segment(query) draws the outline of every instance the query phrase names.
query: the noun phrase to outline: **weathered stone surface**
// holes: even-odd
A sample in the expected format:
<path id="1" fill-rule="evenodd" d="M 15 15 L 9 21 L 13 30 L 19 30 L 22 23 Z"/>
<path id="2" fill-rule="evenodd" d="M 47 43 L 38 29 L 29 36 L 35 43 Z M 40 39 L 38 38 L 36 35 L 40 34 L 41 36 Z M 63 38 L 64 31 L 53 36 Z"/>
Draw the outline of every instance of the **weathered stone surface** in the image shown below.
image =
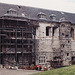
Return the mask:
<path id="1" fill-rule="evenodd" d="M 39 40 L 35 43 L 37 44 L 36 49 L 37 57 L 36 64 L 39 64 L 39 57 L 43 56 L 44 58 L 45 56 L 45 63 L 44 63 L 40 65 L 44 65 L 48 62 L 47 61 L 55 60 L 54 59 L 52 59 L 56 57 L 55 61 L 57 59 L 58 60 L 57 56 L 58 58 L 59 56 L 59 58 L 62 62 L 63 65 L 62 66 L 70 65 L 70 63 L 72 60 L 71 59 L 73 55 L 74 57 L 74 53 L 71 51 L 75 51 L 75 46 L 74 48 L 75 41 L 72 39 L 71 34 L 71 24 L 66 22 L 63 22 L 58 25 L 58 26 L 57 28 L 56 25 L 58 23 L 46 23 L 40 22 L 39 25 L 38 29 L 36 29 L 36 39 Z M 46 27 L 49 27 L 49 36 L 46 36 Z M 55 26 L 56 28 L 55 29 L 54 31 L 53 29 Z M 75 32 L 74 33 L 75 35 Z"/>

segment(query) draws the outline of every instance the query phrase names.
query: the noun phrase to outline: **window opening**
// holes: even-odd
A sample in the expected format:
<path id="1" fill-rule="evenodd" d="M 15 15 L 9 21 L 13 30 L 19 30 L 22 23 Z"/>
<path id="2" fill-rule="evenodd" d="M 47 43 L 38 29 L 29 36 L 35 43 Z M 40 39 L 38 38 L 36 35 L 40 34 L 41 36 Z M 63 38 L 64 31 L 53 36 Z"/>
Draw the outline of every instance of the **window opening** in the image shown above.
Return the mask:
<path id="1" fill-rule="evenodd" d="M 64 36 L 64 33 L 61 34 Z"/>
<path id="2" fill-rule="evenodd" d="M 49 27 L 46 27 L 46 36 L 49 36 Z"/>
<path id="3" fill-rule="evenodd" d="M 69 56 L 69 53 L 67 53 L 67 56 Z"/>
<path id="4" fill-rule="evenodd" d="M 70 37 L 68 36 L 70 35 L 65 35 L 66 38 Z"/>
<path id="5" fill-rule="evenodd" d="M 45 63 L 45 57 L 39 57 L 39 63 Z"/>
<path id="6" fill-rule="evenodd" d="M 74 41 L 74 30 L 75 29 L 71 28 L 71 37 Z"/>
<path id="7" fill-rule="evenodd" d="M 54 36 L 56 32 L 57 27 L 53 27 L 53 30 L 52 35 Z"/>

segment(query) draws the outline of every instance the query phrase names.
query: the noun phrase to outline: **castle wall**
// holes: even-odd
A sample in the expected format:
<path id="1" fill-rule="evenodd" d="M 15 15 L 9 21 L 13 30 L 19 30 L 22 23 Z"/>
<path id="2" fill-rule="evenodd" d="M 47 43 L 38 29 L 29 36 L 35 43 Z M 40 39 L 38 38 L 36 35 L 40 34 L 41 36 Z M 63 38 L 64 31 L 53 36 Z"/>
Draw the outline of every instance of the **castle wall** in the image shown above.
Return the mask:
<path id="1" fill-rule="evenodd" d="M 54 36 L 52 36 L 53 32 L 52 34 L 53 28 L 56 24 L 55 23 L 53 24 L 49 23 L 45 23 L 41 22 L 40 24 L 39 22 L 39 26 L 36 30 L 36 41 L 37 39 L 36 44 L 36 54 L 37 52 L 36 58 L 37 56 L 36 60 L 36 64 L 40 64 L 43 65 L 47 64 L 48 61 L 53 60 L 53 49 L 59 50 L 60 46 L 59 35 L 59 27 L 57 27 L 55 32 L 53 33 L 55 33 Z M 44 57 L 45 59 L 46 60 L 42 63 L 38 62 L 40 61 L 40 57 Z M 49 36 L 46 36 L 46 27 L 49 27 Z"/>
<path id="2" fill-rule="evenodd" d="M 75 54 L 75 46 L 74 48 L 75 44 L 75 39 L 74 41 L 75 37 L 75 30 L 71 30 L 75 28 L 71 25 L 71 24 L 67 22 L 63 22 L 59 24 L 57 23 L 51 23 L 43 22 L 39 22 L 39 26 L 36 30 L 36 41 L 37 39 L 36 44 L 36 58 L 37 56 L 36 60 L 36 64 L 46 65 L 48 62 L 48 61 L 52 61 L 50 60 L 55 61 L 61 59 L 63 67 L 64 66 L 70 65 L 72 60 L 72 55 L 74 58 Z M 46 27 L 49 27 L 49 32 L 46 36 Z M 44 63 L 40 63 L 40 60 L 44 61 L 42 62 Z M 54 59 L 55 58 L 57 59 Z"/>

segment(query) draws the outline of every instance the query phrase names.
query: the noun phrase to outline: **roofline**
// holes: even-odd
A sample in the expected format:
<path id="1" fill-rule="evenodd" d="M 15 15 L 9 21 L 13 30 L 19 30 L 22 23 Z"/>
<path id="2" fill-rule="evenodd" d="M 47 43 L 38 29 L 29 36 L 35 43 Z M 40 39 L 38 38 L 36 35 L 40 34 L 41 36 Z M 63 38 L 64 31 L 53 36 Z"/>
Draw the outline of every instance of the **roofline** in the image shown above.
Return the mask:
<path id="1" fill-rule="evenodd" d="M 15 19 L 11 17 L 11 18 L 0 17 L 0 19 L 4 19 L 3 20 L 5 19 L 10 20 L 23 21 L 34 21 L 41 22 L 54 23 L 66 23 L 75 24 L 75 23 L 73 23 L 69 21 L 60 21 L 62 22 L 55 20 L 57 21 L 53 21 L 44 19 L 34 19 L 22 18 L 24 19 L 20 18 L 20 19 L 16 17 Z"/>
<path id="2" fill-rule="evenodd" d="M 25 5 L 14 4 L 8 3 L 4 3 L 0 2 L 0 4 L 12 5 L 16 6 L 27 7 L 38 9 L 40 9 L 50 11 L 50 10 L 53 11 L 61 12 L 66 13 L 75 14 L 75 13 L 68 12 L 56 10 L 49 9 L 37 7 L 27 6 L 28 5 L 23 6 Z"/>

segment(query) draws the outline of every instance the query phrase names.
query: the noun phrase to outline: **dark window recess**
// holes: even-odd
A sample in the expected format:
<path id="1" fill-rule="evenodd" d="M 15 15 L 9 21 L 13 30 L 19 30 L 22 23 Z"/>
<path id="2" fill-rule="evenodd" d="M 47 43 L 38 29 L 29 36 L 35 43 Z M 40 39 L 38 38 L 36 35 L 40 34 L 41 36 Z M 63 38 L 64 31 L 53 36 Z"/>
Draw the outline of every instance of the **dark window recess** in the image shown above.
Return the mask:
<path id="1" fill-rule="evenodd" d="M 63 50 L 60 51 L 63 52 Z"/>
<path id="2" fill-rule="evenodd" d="M 69 56 L 69 53 L 67 53 L 67 56 Z"/>
<path id="3" fill-rule="evenodd" d="M 53 34 L 52 34 L 54 37 L 54 27 L 53 30 Z"/>
<path id="4" fill-rule="evenodd" d="M 39 57 L 39 63 L 43 63 L 41 64 L 45 63 L 45 57 Z"/>
<path id="5" fill-rule="evenodd" d="M 60 45 L 64 48 L 65 45 L 64 44 Z"/>
<path id="6" fill-rule="evenodd" d="M 56 31 L 57 27 L 53 27 L 52 36 L 54 36 Z"/>
<path id="7" fill-rule="evenodd" d="M 72 57 L 72 60 L 75 61 L 75 57 Z"/>
<path id="8" fill-rule="evenodd" d="M 61 34 L 64 36 L 64 33 Z"/>
<path id="9" fill-rule="evenodd" d="M 68 36 L 70 35 L 65 35 L 66 38 L 70 37 Z"/>
<path id="10" fill-rule="evenodd" d="M 63 50 L 61 50 L 61 55 L 63 55 Z"/>
<path id="11" fill-rule="evenodd" d="M 71 37 L 74 41 L 74 29 L 72 27 L 70 33 L 71 35 Z"/>
<path id="12" fill-rule="evenodd" d="M 63 47 L 64 49 L 64 44 Z"/>
<path id="13" fill-rule="evenodd" d="M 67 42 L 70 43 L 70 41 Z"/>
<path id="14" fill-rule="evenodd" d="M 46 36 L 49 36 L 49 27 L 46 27 Z"/>

